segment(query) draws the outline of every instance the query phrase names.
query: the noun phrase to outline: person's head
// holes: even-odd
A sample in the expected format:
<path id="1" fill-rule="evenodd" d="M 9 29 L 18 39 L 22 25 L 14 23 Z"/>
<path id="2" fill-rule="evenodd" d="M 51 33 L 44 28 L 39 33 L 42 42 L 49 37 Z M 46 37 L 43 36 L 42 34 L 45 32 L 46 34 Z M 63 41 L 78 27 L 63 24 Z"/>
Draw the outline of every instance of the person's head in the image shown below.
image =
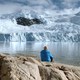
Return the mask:
<path id="1" fill-rule="evenodd" d="M 44 46 L 44 50 L 47 50 L 49 48 L 46 46 Z"/>

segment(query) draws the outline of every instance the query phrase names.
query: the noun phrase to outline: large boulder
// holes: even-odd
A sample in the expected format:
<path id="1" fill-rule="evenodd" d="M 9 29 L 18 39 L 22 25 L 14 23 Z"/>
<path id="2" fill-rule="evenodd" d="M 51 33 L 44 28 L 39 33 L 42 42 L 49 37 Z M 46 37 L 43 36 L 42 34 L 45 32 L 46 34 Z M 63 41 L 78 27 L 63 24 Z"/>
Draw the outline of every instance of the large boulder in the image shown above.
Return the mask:
<path id="1" fill-rule="evenodd" d="M 80 67 L 76 67 L 68 65 L 61 64 L 52 62 L 51 63 L 45 62 L 41 62 L 38 60 L 35 59 L 37 58 L 33 58 L 29 56 L 30 57 L 20 56 L 12 56 L 8 55 L 0 54 L 0 80 L 80 80 Z"/>

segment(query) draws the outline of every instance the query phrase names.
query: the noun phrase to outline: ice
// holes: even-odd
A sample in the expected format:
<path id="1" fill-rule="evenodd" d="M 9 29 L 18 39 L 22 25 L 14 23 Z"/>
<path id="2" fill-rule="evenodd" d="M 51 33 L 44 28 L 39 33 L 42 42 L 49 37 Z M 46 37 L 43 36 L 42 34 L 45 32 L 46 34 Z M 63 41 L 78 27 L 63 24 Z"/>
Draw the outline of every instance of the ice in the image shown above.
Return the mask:
<path id="1" fill-rule="evenodd" d="M 35 41 L 53 41 L 58 42 L 62 41 L 66 42 L 68 41 L 72 41 L 76 42 L 75 41 L 79 42 L 80 40 L 80 25 L 74 23 L 73 21 L 73 24 L 70 20 L 71 18 L 75 19 L 72 17 L 76 16 L 75 17 L 78 15 L 74 15 L 80 12 L 80 8 L 74 9 L 75 10 L 71 9 L 66 9 L 62 11 L 63 10 L 58 11 L 60 10 L 55 10 L 55 5 L 54 7 L 50 0 L 43 0 L 41 3 L 39 0 L 35 0 L 31 2 L 28 1 L 30 0 L 24 0 L 26 1 L 30 4 L 26 5 L 19 5 L 20 7 L 20 9 L 16 8 L 18 9 L 14 11 L 11 12 L 13 13 L 0 14 L 0 41 L 3 41 L 18 42 Z M 19 25 L 17 24 L 16 19 L 18 17 L 23 17 L 31 19 L 36 18 L 40 19 L 43 23 L 44 24 L 37 24 L 29 26 L 25 26 Z M 47 4 L 47 7 L 42 5 L 45 3 L 46 6 Z M 65 22 L 64 22 L 60 20 L 64 20 L 65 18 Z M 25 2 L 23 1 L 21 0 L 21 2 Z M 50 8 L 49 6 L 50 4 Z"/>

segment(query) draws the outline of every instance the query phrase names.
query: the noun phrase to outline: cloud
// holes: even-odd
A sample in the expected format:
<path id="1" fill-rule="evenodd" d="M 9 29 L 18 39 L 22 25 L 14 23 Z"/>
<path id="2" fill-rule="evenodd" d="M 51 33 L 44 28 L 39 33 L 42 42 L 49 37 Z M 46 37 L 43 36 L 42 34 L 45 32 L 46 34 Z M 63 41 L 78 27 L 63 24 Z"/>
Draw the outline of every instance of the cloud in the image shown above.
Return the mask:
<path id="1" fill-rule="evenodd" d="M 21 9 L 21 5 L 19 4 L 11 4 L 13 3 L 9 4 L 10 3 L 6 4 L 0 4 L 0 14 L 5 14 L 12 13 L 17 10 Z"/>
<path id="2" fill-rule="evenodd" d="M 80 8 L 77 8 L 73 9 L 65 9 L 62 11 L 60 12 L 63 14 L 71 15 L 72 16 L 77 13 L 80 12 Z"/>
<path id="3" fill-rule="evenodd" d="M 59 10 L 60 9 L 71 8 L 73 8 L 80 7 L 80 0 L 51 0 L 54 6 L 55 4 Z"/>
<path id="4" fill-rule="evenodd" d="M 39 9 L 43 9 L 41 10 L 45 9 L 49 9 L 47 10 L 52 9 L 58 10 L 57 9 L 59 10 L 64 9 L 72 9 L 80 7 L 80 0 L 0 0 L 0 14 L 13 13 L 11 12 L 18 10 L 23 8 L 21 7 L 25 6 L 27 9 L 28 6 L 34 8 Z"/>
<path id="5" fill-rule="evenodd" d="M 33 1 L 29 0 L 0 0 L 0 14 L 2 14 L 13 13 L 13 12 L 21 9 L 21 11 L 24 6 L 27 8 L 28 7 L 34 8 L 41 9 L 43 10 L 44 9 L 49 9 L 56 8 L 56 6 L 52 4 L 52 1 L 50 0 L 40 0 L 42 1 L 38 0 L 31 0 Z"/>
<path id="6" fill-rule="evenodd" d="M 65 0 L 61 3 L 67 8 L 73 8 L 80 7 L 80 3 L 79 5 L 80 1 L 80 0 Z"/>
<path id="7" fill-rule="evenodd" d="M 76 2 L 80 1 L 80 0 L 63 0 L 66 2 L 71 2 L 69 3 L 73 2 Z"/>

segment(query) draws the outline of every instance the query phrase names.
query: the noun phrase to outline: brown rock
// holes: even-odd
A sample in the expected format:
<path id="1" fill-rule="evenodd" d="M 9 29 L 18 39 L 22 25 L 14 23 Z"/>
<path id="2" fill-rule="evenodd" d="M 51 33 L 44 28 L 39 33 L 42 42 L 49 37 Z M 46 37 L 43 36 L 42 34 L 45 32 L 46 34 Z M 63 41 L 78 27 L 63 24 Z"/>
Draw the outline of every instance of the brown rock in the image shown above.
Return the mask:
<path id="1" fill-rule="evenodd" d="M 15 57 L 8 55 L 0 54 L 0 80 L 80 80 L 80 67 L 77 67 L 63 64 L 51 62 L 52 63 L 46 62 L 41 62 L 37 60 L 34 58 L 30 57 L 20 56 L 16 57 L 15 55 Z"/>

